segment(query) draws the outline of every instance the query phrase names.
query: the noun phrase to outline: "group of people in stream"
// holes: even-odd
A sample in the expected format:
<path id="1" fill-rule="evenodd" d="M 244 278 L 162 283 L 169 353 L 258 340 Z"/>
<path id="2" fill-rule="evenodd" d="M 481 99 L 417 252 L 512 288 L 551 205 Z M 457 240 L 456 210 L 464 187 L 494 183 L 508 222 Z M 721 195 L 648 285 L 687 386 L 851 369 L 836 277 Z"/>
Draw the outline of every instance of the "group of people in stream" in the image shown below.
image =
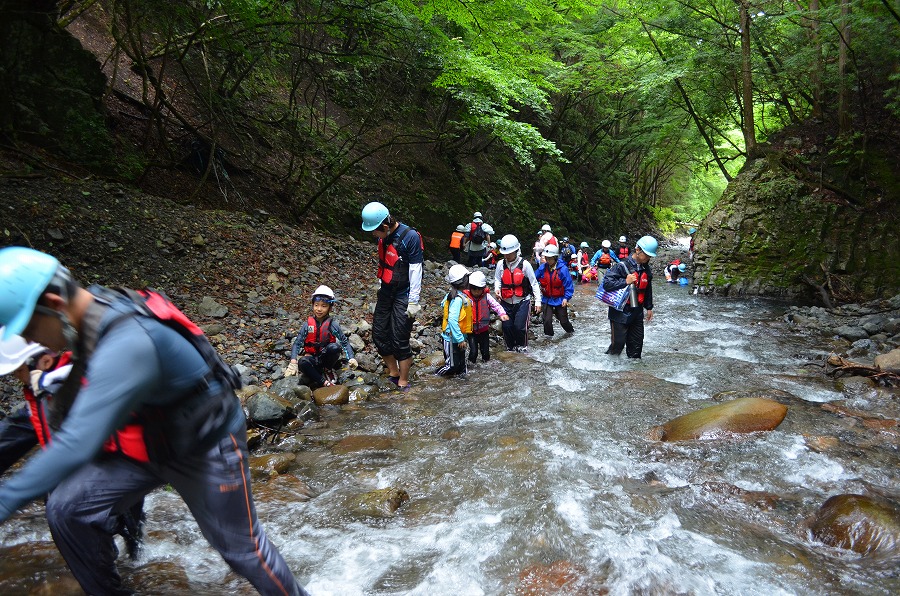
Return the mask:
<path id="1" fill-rule="evenodd" d="M 144 495 L 168 484 L 184 499 L 205 537 L 231 567 L 263 594 L 306 595 L 258 520 L 251 490 L 244 414 L 235 392 L 242 384 L 239 375 L 225 363 L 199 328 L 161 293 L 98 286 L 82 287 L 56 257 L 30 248 L 8 247 L 0 250 L 0 374 L 12 374 L 21 381 L 27 406 L 0 421 L 0 474 L 38 445 L 42 448 L 0 485 L 0 523 L 31 501 L 46 495 L 46 517 L 52 536 L 77 581 L 88 594 L 132 594 L 117 572 L 115 534 L 123 536 L 130 556 L 136 556 L 141 544 Z M 648 263 L 659 247 L 655 238 L 643 235 L 631 248 L 623 236 L 615 252 L 608 241 L 591 258 L 586 241 L 576 250 L 566 237 L 558 241 L 548 224 L 540 230 L 530 261 L 516 236 L 508 233 L 495 242 L 493 229 L 477 211 L 468 226 L 459 226 L 450 247 L 454 262 L 446 273 L 447 291 L 441 304 L 444 363 L 434 372 L 442 376 L 466 374 L 468 363 L 490 360 L 492 316 L 499 319 L 507 351 L 527 352 L 531 315 L 540 315 L 545 335 L 553 336 L 555 319 L 566 334 L 575 331 L 567 313 L 576 283 L 587 283 L 586 269 L 605 269 L 596 296 L 609 305 L 611 336 L 607 354 L 641 358 L 645 322 L 653 318 L 652 273 Z M 378 288 L 371 331 L 374 344 L 397 391 L 409 391 L 413 356 L 410 341 L 413 323 L 420 310 L 425 245 L 419 232 L 396 219 L 382 202 L 371 202 L 362 209 L 362 229 L 378 239 Z M 331 310 L 337 297 L 330 287 L 321 284 L 312 294 L 310 314 L 295 339 L 285 377 L 302 373 L 313 388 L 335 384 L 338 369 L 358 367 L 354 352 Z M 487 277 L 493 270 L 493 289 Z"/>

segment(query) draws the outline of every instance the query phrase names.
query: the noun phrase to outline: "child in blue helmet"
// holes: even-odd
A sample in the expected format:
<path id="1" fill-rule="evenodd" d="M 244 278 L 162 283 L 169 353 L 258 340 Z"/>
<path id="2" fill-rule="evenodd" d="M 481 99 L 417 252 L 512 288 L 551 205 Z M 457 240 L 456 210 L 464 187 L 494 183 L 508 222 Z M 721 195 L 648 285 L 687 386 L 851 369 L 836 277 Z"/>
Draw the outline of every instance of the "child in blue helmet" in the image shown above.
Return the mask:
<path id="1" fill-rule="evenodd" d="M 686 265 L 679 260 L 681 259 L 675 259 L 665 267 L 664 272 L 667 283 L 679 283 L 679 277 L 686 269 Z"/>

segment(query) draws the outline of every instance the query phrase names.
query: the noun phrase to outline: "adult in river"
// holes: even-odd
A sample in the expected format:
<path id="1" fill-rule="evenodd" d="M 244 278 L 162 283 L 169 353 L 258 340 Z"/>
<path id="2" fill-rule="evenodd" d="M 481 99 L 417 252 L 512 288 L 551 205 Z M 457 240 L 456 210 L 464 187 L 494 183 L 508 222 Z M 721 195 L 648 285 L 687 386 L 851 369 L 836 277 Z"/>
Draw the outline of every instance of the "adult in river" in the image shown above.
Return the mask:
<path id="1" fill-rule="evenodd" d="M 622 311 L 610 306 L 608 314 L 611 327 L 611 343 L 605 353 L 618 356 L 624 347 L 629 358 L 641 358 L 644 335 L 644 312 L 648 323 L 653 317 L 652 273 L 649 264 L 650 259 L 656 256 L 658 242 L 651 236 L 643 236 L 637 242 L 633 253 L 614 265 L 603 278 L 602 283 L 603 289 L 610 292 L 619 290 L 631 284 L 636 292 L 635 304 L 626 303 Z"/>
<path id="2" fill-rule="evenodd" d="M 508 234 L 500 240 L 500 251 L 503 256 L 495 269 L 495 293 L 501 296 L 501 305 L 509 318 L 501 324 L 507 351 L 527 352 L 528 327 L 531 312 L 533 295 L 535 313 L 541 313 L 541 296 L 540 287 L 530 263 L 520 255 L 521 244 L 514 235 Z"/>
<path id="3" fill-rule="evenodd" d="M 159 294 L 111 290 L 97 285 L 84 290 L 55 257 L 31 249 L 11 246 L 0 251 L 0 324 L 4 339 L 16 334 L 56 351 L 72 350 L 74 363 L 66 384 L 54 395 L 48 415 L 51 427 L 57 428 L 50 444 L 0 487 L 0 521 L 5 521 L 22 505 L 52 490 L 46 505 L 47 520 L 55 542 L 71 571 L 86 593 L 110 595 L 132 594 L 123 584 L 115 565 L 117 552 L 113 537 L 119 515 L 156 488 L 169 484 L 184 498 L 203 534 L 234 571 L 247 578 L 260 593 L 271 595 L 306 595 L 275 546 L 270 543 L 257 517 L 250 487 L 245 417 L 234 390 L 241 383 L 235 372 L 224 363 L 199 329 Z M 115 432 L 116 441 L 106 440 Z"/>
<path id="4" fill-rule="evenodd" d="M 379 202 L 370 202 L 362 209 L 362 229 L 373 234 L 378 240 L 378 268 L 377 275 L 380 282 L 373 319 L 373 340 L 386 365 L 390 379 L 403 391 L 408 390 L 412 354 L 410 339 L 413 321 L 421 309 L 419 305 L 424 257 L 422 239 L 417 231 L 393 218 L 385 205 Z"/>

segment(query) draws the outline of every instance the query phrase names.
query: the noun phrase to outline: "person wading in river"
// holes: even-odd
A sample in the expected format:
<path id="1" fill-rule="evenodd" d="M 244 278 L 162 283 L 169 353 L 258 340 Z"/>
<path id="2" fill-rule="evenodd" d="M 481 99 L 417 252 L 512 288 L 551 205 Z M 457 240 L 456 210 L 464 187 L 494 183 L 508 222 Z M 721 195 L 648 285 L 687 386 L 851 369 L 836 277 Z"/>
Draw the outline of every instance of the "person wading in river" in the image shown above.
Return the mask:
<path id="1" fill-rule="evenodd" d="M 422 239 L 418 232 L 393 218 L 385 205 L 379 202 L 370 202 L 362 209 L 362 229 L 373 234 L 378 240 L 378 278 L 380 282 L 373 319 L 372 335 L 375 345 L 387 368 L 390 380 L 402 391 L 409 391 L 409 372 L 412 362 L 410 339 L 413 321 L 421 309 L 419 305 L 424 257 Z"/>
<path id="2" fill-rule="evenodd" d="M 51 444 L 0 487 L 0 522 L 5 521 L 22 505 L 52 490 L 46 505 L 47 521 L 57 546 L 86 594 L 118 595 L 134 593 L 123 585 L 115 564 L 117 551 L 113 538 L 119 516 L 152 490 L 168 484 L 184 498 L 203 534 L 234 571 L 247 578 L 261 594 L 306 596 L 258 521 L 251 491 L 244 415 L 233 389 L 241 384 L 235 372 L 223 362 L 199 329 L 159 294 L 111 290 L 96 285 L 84 290 L 55 257 L 25 247 L 0 249 L 0 325 L 4 326 L 3 339 L 16 334 L 58 352 L 72 350 L 74 366 L 66 384 L 54 395 L 49 419 L 54 432 Z M 106 440 L 115 432 L 116 441 Z"/>
<path id="3" fill-rule="evenodd" d="M 653 319 L 652 271 L 648 265 L 651 258 L 656 256 L 658 242 L 652 236 L 644 236 L 638 240 L 633 253 L 612 267 L 602 279 L 602 286 L 604 290 L 612 292 L 633 284 L 637 295 L 637 306 L 626 304 L 622 311 L 609 307 L 608 317 L 611 325 L 611 343 L 605 353 L 618 356 L 624 347 L 629 358 L 641 358 L 644 335 L 644 311 L 648 323 Z"/>

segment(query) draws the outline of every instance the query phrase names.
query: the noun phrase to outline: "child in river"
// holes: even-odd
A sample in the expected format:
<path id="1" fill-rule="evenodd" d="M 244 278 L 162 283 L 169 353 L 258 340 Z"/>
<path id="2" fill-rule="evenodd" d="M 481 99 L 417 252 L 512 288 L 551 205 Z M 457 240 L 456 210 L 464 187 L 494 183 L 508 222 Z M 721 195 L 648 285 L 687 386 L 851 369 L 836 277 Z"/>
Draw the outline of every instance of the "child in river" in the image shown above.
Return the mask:
<path id="1" fill-rule="evenodd" d="M 321 285 L 314 292 L 312 298 L 312 313 L 300 330 L 292 346 L 291 360 L 285 372 L 285 377 L 296 375 L 299 369 L 309 379 L 311 388 L 336 385 L 336 369 L 340 368 L 342 350 L 350 368 L 355 369 L 358 365 L 352 349 L 337 320 L 330 316 L 332 306 L 335 301 L 335 293 L 327 286 Z M 301 348 L 305 355 L 297 361 Z"/>
<path id="2" fill-rule="evenodd" d="M 488 362 L 490 358 L 490 315 L 492 310 L 505 323 L 509 318 L 500 303 L 492 296 L 487 288 L 486 276 L 480 271 L 476 271 L 470 274 L 468 283 L 469 287 L 465 292 L 472 302 L 473 320 L 473 332 L 468 336 L 469 352 L 469 360 L 473 365 L 477 359 L 480 350 L 483 362 Z"/>
<path id="3" fill-rule="evenodd" d="M 466 360 L 467 335 L 472 332 L 472 303 L 464 291 L 468 286 L 469 272 L 465 266 L 457 264 L 451 267 L 446 277 L 446 281 L 451 285 L 442 302 L 443 317 L 441 337 L 443 341 L 443 349 L 446 363 L 434 372 L 440 376 L 448 376 L 467 373 Z"/>

